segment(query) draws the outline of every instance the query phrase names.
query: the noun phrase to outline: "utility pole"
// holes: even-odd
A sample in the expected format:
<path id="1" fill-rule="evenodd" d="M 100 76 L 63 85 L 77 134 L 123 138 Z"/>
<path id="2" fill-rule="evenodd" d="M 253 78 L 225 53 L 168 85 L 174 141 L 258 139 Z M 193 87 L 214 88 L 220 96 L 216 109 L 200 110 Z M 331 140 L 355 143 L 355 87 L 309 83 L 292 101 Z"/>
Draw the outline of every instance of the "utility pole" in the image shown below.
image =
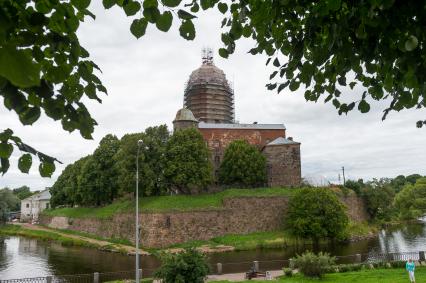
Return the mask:
<path id="1" fill-rule="evenodd" d="M 343 185 L 345 186 L 346 181 L 345 178 L 345 170 L 343 165 L 342 169 L 343 173 Z"/>
<path id="2" fill-rule="evenodd" d="M 139 254 L 139 202 L 138 190 L 139 176 L 139 152 L 140 146 L 143 142 L 139 139 L 137 143 L 136 165 L 136 188 L 135 197 L 136 201 L 135 226 L 135 232 L 136 250 L 135 254 L 136 258 L 135 267 L 135 283 L 139 283 L 140 281 L 140 275 L 139 270 L 140 266 L 139 259 L 140 261 Z"/>

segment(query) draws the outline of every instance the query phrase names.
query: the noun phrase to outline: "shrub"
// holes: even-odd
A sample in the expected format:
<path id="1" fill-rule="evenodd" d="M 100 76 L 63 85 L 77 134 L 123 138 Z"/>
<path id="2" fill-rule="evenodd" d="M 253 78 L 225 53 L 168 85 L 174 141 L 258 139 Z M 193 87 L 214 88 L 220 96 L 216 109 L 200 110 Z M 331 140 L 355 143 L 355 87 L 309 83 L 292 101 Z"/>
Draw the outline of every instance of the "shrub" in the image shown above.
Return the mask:
<path id="1" fill-rule="evenodd" d="M 294 266 L 299 269 L 299 272 L 308 277 L 316 277 L 321 278 L 324 273 L 335 263 L 335 257 L 331 257 L 328 253 L 323 253 L 321 252 L 317 255 L 313 253 L 308 251 L 301 255 L 297 255 L 293 260 Z"/>
<path id="2" fill-rule="evenodd" d="M 292 277 L 293 273 L 292 269 L 290 268 L 283 268 L 283 271 L 284 275 L 288 277 Z"/>
<path id="3" fill-rule="evenodd" d="M 182 252 L 175 254 L 165 254 L 161 255 L 162 266 L 160 268 L 155 274 L 155 277 L 161 279 L 163 283 L 184 283 L 188 282 L 197 283 L 203 283 L 209 271 L 205 256 L 200 252 L 192 248 L 186 249 Z"/>
<path id="4" fill-rule="evenodd" d="M 296 236 L 304 238 L 311 238 L 316 241 L 321 238 L 336 238 L 342 236 L 348 224 L 348 218 L 345 212 L 345 207 L 338 199 L 334 193 L 327 189 L 307 188 L 296 192 L 294 196 L 290 199 L 288 211 L 286 219 L 286 224 L 293 234 Z"/>

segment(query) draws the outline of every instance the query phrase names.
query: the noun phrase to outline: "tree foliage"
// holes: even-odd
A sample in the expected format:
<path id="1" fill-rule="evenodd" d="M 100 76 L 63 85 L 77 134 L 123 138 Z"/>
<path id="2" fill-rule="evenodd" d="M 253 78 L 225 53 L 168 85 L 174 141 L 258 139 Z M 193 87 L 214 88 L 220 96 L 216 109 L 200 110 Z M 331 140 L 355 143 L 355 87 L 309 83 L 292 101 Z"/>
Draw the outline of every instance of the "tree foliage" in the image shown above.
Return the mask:
<path id="1" fill-rule="evenodd" d="M 121 139 L 119 149 L 114 158 L 118 174 L 117 179 L 117 183 L 120 194 L 124 194 L 134 192 L 135 185 L 136 159 L 138 143 L 139 139 L 142 142 L 139 147 L 139 181 L 140 195 L 148 196 L 153 195 L 159 195 L 163 193 L 167 190 L 167 185 L 164 173 L 166 164 L 165 156 L 166 146 L 169 139 L 169 134 L 166 124 L 161 126 L 151 127 L 147 128 L 144 133 L 128 134 Z"/>
<path id="2" fill-rule="evenodd" d="M 426 212 L 426 178 L 419 178 L 414 185 L 412 184 L 407 184 L 395 197 L 394 204 L 397 209 L 399 213 L 399 217 L 403 219 L 415 219 L 425 214 Z"/>
<path id="3" fill-rule="evenodd" d="M 0 223 L 5 222 L 7 219 L 8 213 L 11 211 L 16 211 L 20 209 L 20 200 L 13 192 L 13 191 L 8 188 L 4 188 L 0 190 Z"/>
<path id="4" fill-rule="evenodd" d="M 369 112 L 371 101 L 386 101 L 390 103 L 384 110 L 383 120 L 392 111 L 426 107 L 426 59 L 423 55 L 426 36 L 424 6 L 423 1 L 411 1 L 409 5 L 402 1 L 389 0 L 361 1 L 334 0 L 317 2 L 289 0 L 281 1 L 270 1 L 242 0 L 238 1 L 196 0 L 185 2 L 181 0 L 145 0 L 141 2 L 134 0 L 102 0 L 105 10 L 118 5 L 128 17 L 133 17 L 129 31 L 137 38 L 142 37 L 150 24 L 163 32 L 169 31 L 173 21 L 179 21 L 179 33 L 184 39 L 193 40 L 196 35 L 194 22 L 200 10 L 216 9 L 223 14 L 221 37 L 224 47 L 219 49 L 220 56 L 226 58 L 235 51 L 237 41 L 244 37 L 254 39 L 256 46 L 249 51 L 252 55 L 264 53 L 268 56 L 266 64 L 272 63 L 274 70 L 270 75 L 271 83 L 267 84 L 267 89 L 280 91 L 287 88 L 292 92 L 304 87 L 304 95 L 307 101 L 323 101 L 333 103 L 340 115 L 356 108 L 362 113 Z M 100 101 L 99 92 L 108 92 L 94 72 L 100 68 L 89 58 L 89 52 L 80 45 L 77 34 L 80 23 L 90 17 L 94 19 L 95 15 L 88 10 L 91 0 L 58 1 L 54 0 L 26 1 L 0 0 L 0 94 L 7 109 L 15 112 L 23 125 L 33 125 L 44 112 L 48 118 L 61 122 L 63 129 L 70 132 L 78 129 L 84 138 L 90 138 L 96 124 L 84 104 L 84 98 Z M 4 129 L 0 134 L 0 172 L 5 173 L 9 170 L 9 159 L 15 147 L 23 152 L 18 168 L 27 174 L 32 164 L 32 156 L 37 156 L 40 161 L 39 169 L 41 176 L 50 177 L 55 169 L 55 159 L 27 145 L 9 129 Z M 358 85 L 362 93 L 354 99 L 341 96 L 344 90 L 353 89 Z M 419 128 L 426 124 L 425 120 L 416 122 Z"/>
<path id="5" fill-rule="evenodd" d="M 29 187 L 27 186 L 23 186 L 13 189 L 13 193 L 21 200 L 22 200 L 32 195 L 34 193 L 32 192 L 31 192 Z"/>
<path id="6" fill-rule="evenodd" d="M 299 237 L 315 239 L 316 243 L 318 239 L 325 238 L 335 238 L 341 236 L 348 224 L 348 217 L 346 214 L 346 208 L 338 199 L 336 195 L 331 190 L 320 188 L 306 188 L 298 191 L 295 194 L 290 200 L 286 220 L 286 224 L 293 234 Z"/>
<path id="7" fill-rule="evenodd" d="M 260 186 L 266 183 L 266 159 L 257 148 L 251 145 L 246 140 L 237 140 L 230 143 L 226 149 L 224 155 L 224 157 L 219 169 L 219 180 L 222 184 L 242 186 L 246 187 L 249 186 Z"/>
<path id="8" fill-rule="evenodd" d="M 159 270 L 156 270 L 155 277 L 161 279 L 165 283 L 185 283 L 189 282 L 196 283 L 203 283 L 208 275 L 209 269 L 206 259 L 205 255 L 195 249 L 187 249 L 184 251 L 176 254 L 170 253 L 166 253 L 161 256 L 162 264 Z"/>
<path id="9" fill-rule="evenodd" d="M 64 130 L 71 132 L 78 129 L 84 138 L 90 138 L 96 122 L 90 115 L 83 102 L 85 98 L 101 101 L 98 95 L 98 91 L 107 93 L 100 80 L 94 73 L 94 69 L 100 69 L 97 65 L 88 59 L 89 54 L 80 44 L 76 33 L 80 23 L 88 16 L 95 17 L 87 8 L 91 1 L 58 1 L 54 0 L 38 1 L 26 0 L 22 1 L 2 0 L 0 4 L 0 94 L 7 109 L 16 113 L 22 125 L 32 125 L 38 120 L 43 112 L 48 117 L 56 121 L 60 121 Z M 1 172 L 5 174 L 9 167 L 9 158 L 15 146 L 24 153 L 21 157 L 18 168 L 23 172 L 27 174 L 32 164 L 32 155 L 38 156 L 40 163 L 39 170 L 42 177 L 50 177 L 55 169 L 54 163 L 56 159 L 40 152 L 22 142 L 20 138 L 13 135 L 12 129 L 5 129 L 0 135 L 0 150 Z"/>
<path id="10" fill-rule="evenodd" d="M 191 128 L 179 130 L 174 132 L 167 145 L 166 158 L 166 167 L 165 174 L 170 185 L 179 192 L 182 193 L 189 194 L 193 192 L 199 192 L 212 182 L 212 169 L 209 157 L 209 151 L 200 132 L 197 129 Z"/>
<path id="11" fill-rule="evenodd" d="M 119 147 L 119 140 L 113 135 L 109 134 L 102 139 L 98 147 L 93 154 L 84 164 L 81 169 L 81 173 L 78 181 L 79 191 L 82 201 L 78 204 L 87 205 L 95 205 L 97 206 L 110 203 L 115 199 L 118 193 L 117 186 L 117 176 L 115 163 L 113 158 L 117 152 Z"/>

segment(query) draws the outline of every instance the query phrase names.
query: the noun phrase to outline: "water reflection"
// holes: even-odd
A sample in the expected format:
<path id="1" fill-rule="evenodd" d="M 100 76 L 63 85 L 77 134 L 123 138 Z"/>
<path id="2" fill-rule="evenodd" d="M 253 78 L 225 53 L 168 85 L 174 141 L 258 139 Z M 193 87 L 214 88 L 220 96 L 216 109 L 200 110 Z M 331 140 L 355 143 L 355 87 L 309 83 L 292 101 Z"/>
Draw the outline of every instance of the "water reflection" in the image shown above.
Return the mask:
<path id="1" fill-rule="evenodd" d="M 134 268 L 134 257 L 114 253 L 104 252 L 93 249 L 74 247 L 64 247 L 56 243 L 51 243 L 20 237 L 0 238 L 0 279 L 20 278 L 53 275 L 70 274 L 76 274 L 130 270 Z M 403 227 L 381 230 L 376 238 L 347 244 L 339 244 L 333 243 L 318 247 L 316 251 L 327 251 L 334 255 L 370 254 L 390 252 L 415 252 L 426 249 L 426 217 L 420 222 L 407 225 Z M 223 263 L 223 272 L 239 272 L 247 270 L 254 260 L 259 260 L 264 269 L 278 269 L 285 265 L 285 260 L 306 250 L 313 250 L 313 246 L 300 246 L 284 249 L 271 249 L 230 252 L 210 255 L 209 260 L 213 268 L 217 262 Z M 147 276 L 160 265 L 158 259 L 152 256 L 142 256 L 141 261 L 144 272 Z"/>

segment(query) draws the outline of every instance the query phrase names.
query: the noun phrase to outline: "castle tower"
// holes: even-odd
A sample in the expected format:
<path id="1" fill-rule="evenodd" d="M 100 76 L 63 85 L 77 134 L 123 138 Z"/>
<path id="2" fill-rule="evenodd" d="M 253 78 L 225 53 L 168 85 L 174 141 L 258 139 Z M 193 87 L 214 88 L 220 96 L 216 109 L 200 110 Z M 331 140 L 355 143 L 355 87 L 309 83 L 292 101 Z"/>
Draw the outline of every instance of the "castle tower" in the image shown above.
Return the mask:
<path id="1" fill-rule="evenodd" d="M 223 71 L 215 66 L 213 62 L 212 49 L 203 49 L 202 63 L 201 67 L 192 72 L 186 86 L 184 94 L 184 107 L 188 108 L 194 114 L 195 118 L 201 122 L 210 123 L 234 123 L 234 96 L 233 91 L 229 84 Z"/>
<path id="2" fill-rule="evenodd" d="M 173 122 L 174 130 L 175 131 L 188 128 L 197 128 L 198 126 L 198 121 L 190 110 L 186 108 L 183 108 L 179 110 L 178 111 L 175 118 Z"/>

